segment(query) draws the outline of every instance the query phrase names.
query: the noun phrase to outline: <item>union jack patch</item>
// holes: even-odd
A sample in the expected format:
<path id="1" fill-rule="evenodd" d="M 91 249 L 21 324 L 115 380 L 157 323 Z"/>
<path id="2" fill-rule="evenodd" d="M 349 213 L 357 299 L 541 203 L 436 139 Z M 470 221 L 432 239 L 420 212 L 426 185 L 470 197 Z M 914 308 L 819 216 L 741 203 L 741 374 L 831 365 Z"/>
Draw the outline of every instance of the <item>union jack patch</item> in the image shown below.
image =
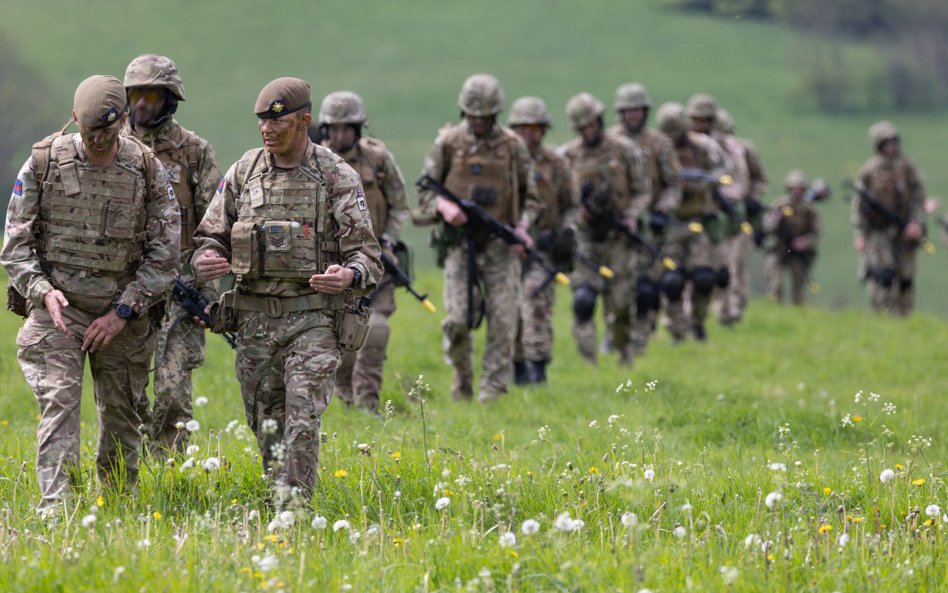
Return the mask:
<path id="1" fill-rule="evenodd" d="M 217 187 L 217 191 L 218 193 L 222 192 L 225 186 L 225 179 L 226 178 L 222 177 Z"/>
<path id="2" fill-rule="evenodd" d="M 13 196 L 22 196 L 23 188 L 23 184 L 21 179 L 17 179 L 14 185 L 13 192 Z"/>

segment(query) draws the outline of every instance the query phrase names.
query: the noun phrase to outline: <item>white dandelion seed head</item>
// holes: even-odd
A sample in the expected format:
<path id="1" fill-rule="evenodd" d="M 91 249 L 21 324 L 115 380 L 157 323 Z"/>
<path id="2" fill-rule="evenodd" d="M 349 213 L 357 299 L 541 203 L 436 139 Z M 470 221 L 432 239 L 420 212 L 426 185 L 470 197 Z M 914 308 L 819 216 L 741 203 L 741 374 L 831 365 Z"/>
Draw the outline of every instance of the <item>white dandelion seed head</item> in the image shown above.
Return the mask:
<path id="1" fill-rule="evenodd" d="M 185 428 L 188 432 L 192 433 L 197 432 L 200 428 L 200 423 L 196 420 L 190 420 L 185 424 Z"/>
<path id="2" fill-rule="evenodd" d="M 646 480 L 650 481 L 654 480 L 655 476 L 655 472 L 653 469 L 649 468 L 644 470 L 643 475 L 643 476 Z"/>
<path id="3" fill-rule="evenodd" d="M 745 537 L 744 542 L 745 548 L 755 548 L 759 547 L 762 543 L 762 538 L 758 535 L 752 533 Z"/>
<path id="4" fill-rule="evenodd" d="M 621 517 L 621 522 L 623 526 L 628 527 L 635 527 L 638 523 L 638 518 L 636 514 L 632 512 L 624 512 Z"/>
<path id="5" fill-rule="evenodd" d="M 255 509 L 249 511 L 248 516 L 248 520 L 254 520 L 258 519 L 260 515 L 259 510 Z"/>
<path id="6" fill-rule="evenodd" d="M 682 512 L 690 514 L 692 512 L 693 508 L 691 504 L 689 503 L 685 503 L 679 508 Z"/>
<path id="7" fill-rule="evenodd" d="M 528 519 L 522 522 L 521 529 L 521 533 L 526 536 L 532 535 L 540 531 L 540 523 L 533 519 Z"/>
<path id="8" fill-rule="evenodd" d="M 435 509 L 439 511 L 443 510 L 450 505 L 450 498 L 446 497 L 440 497 L 435 503 Z"/>
<path id="9" fill-rule="evenodd" d="M 196 398 L 195 397 L 194 404 L 196 407 L 202 407 L 207 405 L 209 401 L 207 397 L 203 396 L 200 396 Z"/>
<path id="10" fill-rule="evenodd" d="M 673 533 L 674 537 L 680 539 L 685 537 L 687 533 L 686 529 L 683 526 L 679 525 L 673 529 Z"/>
<path id="11" fill-rule="evenodd" d="M 221 465 L 220 460 L 215 457 L 210 457 L 205 460 L 203 464 L 203 468 L 207 471 L 216 471 L 220 469 Z"/>
<path id="12" fill-rule="evenodd" d="M 85 516 L 81 519 L 81 524 L 84 528 L 91 529 L 96 524 L 97 518 L 96 514 L 92 513 L 94 514 L 89 514 Z"/>
<path id="13" fill-rule="evenodd" d="M 887 483 L 895 478 L 895 472 L 891 469 L 886 468 L 880 474 L 879 478 L 882 483 Z"/>
<path id="14" fill-rule="evenodd" d="M 936 504 L 931 504 L 926 507 L 925 511 L 926 515 L 932 518 L 937 519 L 941 511 L 940 507 Z"/>
<path id="15" fill-rule="evenodd" d="M 261 432 L 264 434 L 275 434 L 279 426 L 277 420 L 271 418 L 267 418 L 262 422 L 261 427 Z"/>
<path id="16" fill-rule="evenodd" d="M 507 531 L 499 536 L 499 541 L 498 539 L 499 546 L 503 548 L 512 547 L 516 545 L 517 541 L 516 535 L 512 531 Z"/>
<path id="17" fill-rule="evenodd" d="M 194 455 L 200 452 L 200 446 L 195 444 L 191 444 L 186 448 L 185 453 L 190 456 L 190 455 Z"/>
<path id="18" fill-rule="evenodd" d="M 773 491 L 768 494 L 765 498 L 765 504 L 769 509 L 773 509 L 779 507 L 780 503 L 783 499 L 783 495 L 779 492 Z"/>
<path id="19" fill-rule="evenodd" d="M 837 539 L 837 543 L 840 548 L 845 547 L 850 541 L 850 534 L 843 532 L 845 533 L 841 533 Z"/>
<path id="20" fill-rule="evenodd" d="M 575 526 L 577 521 L 571 518 L 569 512 L 563 512 L 557 516 L 553 524 L 554 528 L 561 531 L 574 531 L 576 530 Z M 584 523 L 580 521 L 580 529 Z"/>
<path id="21" fill-rule="evenodd" d="M 768 465 L 768 467 L 771 471 L 775 471 L 786 472 L 787 468 L 786 464 L 778 462 L 773 462 Z"/>
<path id="22" fill-rule="evenodd" d="M 729 566 L 721 566 L 719 569 L 720 574 L 725 584 L 730 585 L 734 583 L 737 579 L 740 573 L 739 569 L 737 567 Z"/>
<path id="23" fill-rule="evenodd" d="M 189 457 L 179 466 L 179 472 L 183 472 L 188 469 L 193 468 L 195 461 L 194 457 Z"/>
<path id="24" fill-rule="evenodd" d="M 151 543 L 149 539 L 145 538 L 146 539 L 139 540 L 136 545 L 138 549 L 146 549 L 150 548 Z"/>
<path id="25" fill-rule="evenodd" d="M 311 522 L 311 527 L 316 530 L 324 530 L 328 524 L 328 520 L 324 517 L 320 515 L 316 515 Z"/>
<path id="26" fill-rule="evenodd" d="M 335 521 L 332 527 L 333 532 L 337 532 L 341 530 L 348 530 L 351 528 L 350 524 L 347 520 L 342 519 Z"/>
<path id="27" fill-rule="evenodd" d="M 260 572 L 268 572 L 277 568 L 279 564 L 278 558 L 272 554 L 268 554 L 262 557 L 255 555 L 252 557 L 252 561 Z"/>

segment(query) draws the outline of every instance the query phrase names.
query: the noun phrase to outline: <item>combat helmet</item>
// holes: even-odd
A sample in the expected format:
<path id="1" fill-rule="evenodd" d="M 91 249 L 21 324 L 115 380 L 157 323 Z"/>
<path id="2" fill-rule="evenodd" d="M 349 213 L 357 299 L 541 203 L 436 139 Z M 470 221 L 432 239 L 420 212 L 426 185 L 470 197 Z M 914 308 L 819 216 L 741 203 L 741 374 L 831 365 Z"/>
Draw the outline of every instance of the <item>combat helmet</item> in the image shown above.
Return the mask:
<path id="1" fill-rule="evenodd" d="M 803 171 L 799 170 L 791 170 L 786 176 L 784 180 L 784 185 L 786 189 L 798 188 L 806 190 L 809 186 L 809 182 Z"/>
<path id="2" fill-rule="evenodd" d="M 318 115 L 318 125 L 345 124 L 366 125 L 367 115 L 361 97 L 352 91 L 337 91 L 327 95 L 322 101 Z"/>
<path id="3" fill-rule="evenodd" d="M 186 101 L 183 83 L 174 61 L 167 57 L 153 54 L 146 54 L 138 57 L 130 62 L 125 72 L 124 85 L 126 89 L 145 86 L 152 86 L 165 88 L 173 94 L 178 101 Z"/>
<path id="4" fill-rule="evenodd" d="M 868 134 L 873 150 L 878 150 L 882 143 L 888 140 L 894 139 L 898 139 L 900 135 L 898 130 L 891 122 L 883 120 L 872 125 L 869 129 Z"/>
<path id="5" fill-rule="evenodd" d="M 463 114 L 476 117 L 494 116 L 503 111 L 505 102 L 504 92 L 497 78 L 489 74 L 476 74 L 467 78 L 463 84 L 458 99 L 458 105 Z"/>
<path id="6" fill-rule="evenodd" d="M 510 114 L 508 120 L 508 126 L 531 125 L 541 125 L 547 128 L 551 126 L 551 118 L 546 104 L 540 97 L 521 97 L 512 103 Z"/>
<path id="7" fill-rule="evenodd" d="M 716 100 L 711 95 L 705 94 L 696 94 L 690 98 L 687 104 L 687 116 L 690 118 L 706 118 L 712 120 L 716 118 L 718 107 Z"/>
<path id="8" fill-rule="evenodd" d="M 658 129 L 673 139 L 679 138 L 685 134 L 688 130 L 688 126 L 685 117 L 685 112 L 684 108 L 680 103 L 674 102 L 666 102 L 660 106 L 656 114 L 656 122 Z"/>
<path id="9" fill-rule="evenodd" d="M 604 109 L 604 104 L 592 95 L 584 92 L 573 96 L 567 103 L 566 108 L 566 115 L 574 129 L 580 129 L 591 123 L 602 116 Z"/>
<path id="10" fill-rule="evenodd" d="M 733 134 L 735 125 L 732 117 L 729 112 L 722 108 L 717 111 L 717 115 L 713 126 L 714 130 L 726 134 Z"/>
<path id="11" fill-rule="evenodd" d="M 617 112 L 628 109 L 651 108 L 651 100 L 644 86 L 638 83 L 628 83 L 622 85 L 616 90 L 614 102 L 614 110 Z"/>

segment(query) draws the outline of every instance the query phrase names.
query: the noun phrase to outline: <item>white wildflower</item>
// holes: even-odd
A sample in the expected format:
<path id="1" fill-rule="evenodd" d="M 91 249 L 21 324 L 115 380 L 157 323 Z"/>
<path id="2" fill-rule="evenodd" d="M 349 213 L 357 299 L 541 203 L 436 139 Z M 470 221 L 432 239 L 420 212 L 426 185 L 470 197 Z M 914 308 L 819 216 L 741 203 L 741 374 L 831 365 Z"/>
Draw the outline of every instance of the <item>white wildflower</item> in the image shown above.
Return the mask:
<path id="1" fill-rule="evenodd" d="M 215 457 L 210 457 L 205 460 L 203 464 L 203 468 L 207 471 L 216 471 L 220 469 L 221 464 L 219 459 Z"/>
<path id="2" fill-rule="evenodd" d="M 370 445 L 366 443 L 358 443 L 357 447 L 359 451 L 364 453 L 369 451 L 370 449 Z"/>
<path id="3" fill-rule="evenodd" d="M 941 511 L 940 507 L 935 504 L 931 504 L 926 507 L 925 511 L 926 515 L 934 519 L 937 519 Z"/>
<path id="4" fill-rule="evenodd" d="M 883 410 L 882 408 L 883 413 L 890 416 L 896 414 L 897 410 L 896 405 L 890 402 L 888 402 L 883 405 Z"/>
<path id="5" fill-rule="evenodd" d="M 356 530 L 352 530 L 349 535 L 349 537 L 350 543 L 355 544 L 361 539 L 361 534 L 360 532 Z"/>
<path id="6" fill-rule="evenodd" d="M 81 519 L 81 523 L 84 528 L 90 529 L 95 526 L 97 520 L 97 516 L 93 513 L 94 514 L 89 514 L 85 516 Z"/>
<path id="7" fill-rule="evenodd" d="M 151 543 L 149 539 L 145 538 L 146 539 L 139 540 L 137 543 L 137 548 L 140 549 L 147 549 L 150 547 Z"/>
<path id="8" fill-rule="evenodd" d="M 505 548 L 515 546 L 517 542 L 516 536 L 512 531 L 508 531 L 500 535 L 498 544 L 499 543 L 500 547 Z"/>
<path id="9" fill-rule="evenodd" d="M 762 540 L 760 536 L 752 533 L 745 538 L 744 543 L 745 548 L 757 548 L 762 544 Z"/>
<path id="10" fill-rule="evenodd" d="M 773 462 L 768 465 L 768 468 L 772 471 L 777 471 L 786 472 L 787 468 L 786 464 L 778 462 Z"/>
<path id="11" fill-rule="evenodd" d="M 882 483 L 887 483 L 895 478 L 895 472 L 891 469 L 884 469 L 880 474 L 879 478 Z"/>
<path id="12" fill-rule="evenodd" d="M 526 536 L 532 535 L 536 533 L 540 530 L 540 526 L 539 522 L 533 519 L 527 519 L 522 523 L 521 528 L 521 533 Z"/>
<path id="13" fill-rule="evenodd" d="M 840 534 L 837 540 L 837 545 L 841 548 L 845 547 L 849 542 L 850 538 L 849 534 L 844 532 Z"/>
<path id="14" fill-rule="evenodd" d="M 248 520 L 252 521 L 258 519 L 260 515 L 258 510 L 254 509 L 248 513 Z"/>
<path id="15" fill-rule="evenodd" d="M 183 472 L 188 469 L 193 468 L 195 461 L 194 457 L 190 457 L 184 461 L 179 468 L 179 472 Z"/>
<path id="16" fill-rule="evenodd" d="M 655 472 L 653 469 L 649 468 L 644 470 L 643 475 L 646 480 L 650 481 L 654 480 L 655 476 Z"/>
<path id="17" fill-rule="evenodd" d="M 262 557 L 255 555 L 252 557 L 252 561 L 261 572 L 268 572 L 277 568 L 279 564 L 278 558 L 272 554 L 268 554 Z"/>
<path id="18" fill-rule="evenodd" d="M 187 431 L 192 433 L 200 430 L 200 423 L 195 420 L 190 420 L 185 424 L 185 428 Z"/>
<path id="19" fill-rule="evenodd" d="M 679 539 L 684 538 L 687 533 L 685 527 L 679 525 L 674 528 L 672 532 L 675 537 Z"/>
<path id="20" fill-rule="evenodd" d="M 769 509 L 773 509 L 776 507 L 778 507 L 784 496 L 780 493 L 775 491 L 769 493 L 765 498 L 765 504 Z"/>
<path id="21" fill-rule="evenodd" d="M 264 434 L 275 434 L 278 428 L 278 423 L 274 418 L 265 419 L 261 425 L 261 433 Z"/>
<path id="22" fill-rule="evenodd" d="M 332 527 L 333 532 L 337 532 L 341 530 L 348 530 L 351 528 L 350 524 L 347 520 L 342 519 L 335 521 Z"/>
<path id="23" fill-rule="evenodd" d="M 196 398 L 195 397 L 194 404 L 196 407 L 202 407 L 208 404 L 208 398 L 203 396 L 200 396 Z"/>
<path id="24" fill-rule="evenodd" d="M 557 529 L 563 531 L 577 531 L 582 528 L 585 524 L 582 520 L 575 520 L 571 518 L 568 512 L 562 512 L 555 520 L 553 526 Z"/>
<path id="25" fill-rule="evenodd" d="M 181 421 L 177 421 L 174 425 L 176 429 L 180 431 L 185 429 L 185 423 Z"/>
<path id="26" fill-rule="evenodd" d="M 328 526 L 328 522 L 326 518 L 320 515 L 316 515 L 311 522 L 311 528 L 318 530 L 323 530 Z"/>
<path id="27" fill-rule="evenodd" d="M 689 503 L 684 503 L 680 508 L 681 511 L 685 513 L 691 513 L 693 508 L 691 504 Z"/>
<path id="28" fill-rule="evenodd" d="M 450 498 L 446 497 L 440 497 L 435 503 L 435 509 L 439 511 L 443 510 L 450 505 Z"/>
<path id="29" fill-rule="evenodd" d="M 632 512 L 624 512 L 621 517 L 621 522 L 623 526 L 628 527 L 635 527 L 638 523 L 638 518 L 636 514 Z"/>
<path id="30" fill-rule="evenodd" d="M 734 583 L 737 579 L 740 573 L 738 567 L 726 566 L 721 566 L 719 570 L 721 576 L 725 584 L 730 585 Z"/>
<path id="31" fill-rule="evenodd" d="M 195 444 L 191 444 L 186 448 L 185 453 L 190 456 L 196 454 L 201 451 L 200 450 L 200 446 Z"/>

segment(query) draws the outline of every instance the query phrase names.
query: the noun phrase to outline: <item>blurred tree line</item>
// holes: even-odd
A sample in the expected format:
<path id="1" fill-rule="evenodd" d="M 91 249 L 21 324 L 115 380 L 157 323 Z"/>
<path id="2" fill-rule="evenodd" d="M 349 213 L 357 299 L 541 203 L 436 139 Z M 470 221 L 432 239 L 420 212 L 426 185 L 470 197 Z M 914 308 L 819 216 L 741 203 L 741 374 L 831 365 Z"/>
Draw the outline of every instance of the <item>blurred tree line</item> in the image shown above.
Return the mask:
<path id="1" fill-rule="evenodd" d="M 680 9 L 728 17 L 745 17 L 783 22 L 818 36 L 824 42 L 808 47 L 803 58 L 801 91 L 816 101 L 821 109 L 830 112 L 845 112 L 880 108 L 903 110 L 922 109 L 948 105 L 948 0 L 662 0 L 666 4 Z M 843 41 L 862 41 L 872 48 L 873 60 L 861 60 L 842 51 Z"/>

